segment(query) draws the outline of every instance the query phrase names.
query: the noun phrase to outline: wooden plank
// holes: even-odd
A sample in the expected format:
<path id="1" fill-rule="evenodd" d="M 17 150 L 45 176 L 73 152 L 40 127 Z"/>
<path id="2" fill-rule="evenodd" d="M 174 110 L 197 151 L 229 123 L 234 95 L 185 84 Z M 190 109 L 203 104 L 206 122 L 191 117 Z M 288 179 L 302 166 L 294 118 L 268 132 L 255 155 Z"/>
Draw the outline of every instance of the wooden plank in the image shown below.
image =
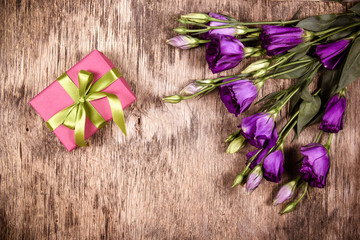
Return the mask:
<path id="1" fill-rule="evenodd" d="M 313 189 L 310 198 L 302 202 L 294 213 L 283 216 L 278 215 L 280 208 L 271 206 L 271 201 L 280 185 L 265 182 L 249 197 L 242 188 L 231 189 L 231 182 L 244 166 L 245 155 L 249 148 L 233 156 L 226 154 L 224 140 L 241 120 L 229 115 L 215 92 L 200 101 L 192 100 L 176 105 L 165 104 L 160 100 L 161 96 L 174 93 L 191 79 L 213 77 L 206 65 L 204 48 L 182 51 L 165 45 L 165 40 L 175 35 L 170 29 L 177 26 L 174 18 L 184 13 L 216 11 L 233 16 L 244 21 L 290 19 L 300 7 L 302 17 L 333 12 L 344 12 L 348 5 L 332 2 L 251 0 L 245 1 L 217 0 L 208 1 L 178 0 L 166 1 L 130 0 L 79 1 L 55 1 L 1 0 L 0 17 L 0 39 L 1 73 L 0 90 L 1 110 L 0 117 L 1 151 L 0 172 L 0 239 L 262 239 L 358 239 L 360 214 L 360 181 L 359 124 L 360 120 L 358 82 L 352 84 L 349 89 L 345 127 L 332 144 L 331 168 L 326 189 Z M 134 105 L 125 111 L 129 137 L 124 137 L 115 124 L 109 124 L 90 139 L 90 148 L 84 148 L 68 153 L 27 102 L 62 73 L 95 48 L 105 53 L 121 71 L 139 98 Z M 305 131 L 299 140 L 286 149 L 286 160 L 292 162 L 299 159 L 299 147 L 314 140 L 315 127 Z M 289 81 L 269 81 L 262 94 L 288 86 Z M 287 167 L 284 182 L 295 172 Z M 238 72 L 249 61 L 245 62 L 228 74 Z"/>

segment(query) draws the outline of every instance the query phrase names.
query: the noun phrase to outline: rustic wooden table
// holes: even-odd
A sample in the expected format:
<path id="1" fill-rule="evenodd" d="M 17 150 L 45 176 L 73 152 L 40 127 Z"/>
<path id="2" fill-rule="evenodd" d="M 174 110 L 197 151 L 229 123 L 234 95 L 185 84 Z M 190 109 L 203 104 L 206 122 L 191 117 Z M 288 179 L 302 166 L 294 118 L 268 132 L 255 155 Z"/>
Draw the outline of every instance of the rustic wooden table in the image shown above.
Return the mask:
<path id="1" fill-rule="evenodd" d="M 166 45 L 165 40 L 175 35 L 170 29 L 177 26 L 174 18 L 184 13 L 213 11 L 231 15 L 244 21 L 290 19 L 300 7 L 301 17 L 334 12 L 344 12 L 351 4 L 343 5 L 335 2 L 267 0 L 250 0 L 246 1 L 214 0 L 210 1 L 178 0 L 164 1 L 156 0 L 52 1 L 4 1 L 0 5 L 0 98 L 1 102 L 0 125 L 0 239 L 262 239 L 359 239 L 360 200 L 360 137 L 359 82 L 353 83 L 348 90 L 348 104 L 344 129 L 333 142 L 331 154 L 331 168 L 326 189 L 311 189 L 311 199 L 306 198 L 292 214 L 279 216 L 280 207 L 272 207 L 271 202 L 280 185 L 264 181 L 252 195 L 247 195 L 242 187 L 231 189 L 232 180 L 243 168 L 247 148 L 234 155 L 227 155 L 224 140 L 236 127 L 240 120 L 229 114 L 215 93 L 201 100 L 191 100 L 177 105 L 163 104 L 161 96 L 174 93 L 191 79 L 213 77 L 206 65 L 204 48 L 182 51 Z M 90 138 L 90 147 L 68 152 L 47 128 L 41 118 L 28 104 L 29 100 L 48 85 L 63 72 L 95 48 L 107 55 L 121 71 L 139 99 L 125 112 L 129 137 L 125 137 L 113 122 Z M 290 147 L 286 147 L 286 159 L 291 162 L 299 159 L 299 146 L 314 141 L 316 126 L 309 129 Z M 290 81 L 269 81 L 262 94 L 288 86 Z M 286 166 L 284 183 L 293 170 Z M 227 73 L 236 72 L 248 62 L 244 61 L 243 65 Z"/>

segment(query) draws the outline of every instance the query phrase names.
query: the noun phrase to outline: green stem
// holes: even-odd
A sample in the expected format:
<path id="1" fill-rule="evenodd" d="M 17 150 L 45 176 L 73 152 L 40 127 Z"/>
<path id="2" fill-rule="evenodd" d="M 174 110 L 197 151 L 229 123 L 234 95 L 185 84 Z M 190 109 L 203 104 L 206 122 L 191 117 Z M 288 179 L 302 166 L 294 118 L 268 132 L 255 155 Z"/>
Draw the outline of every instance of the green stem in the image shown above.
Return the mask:
<path id="1" fill-rule="evenodd" d="M 280 76 L 284 74 L 292 72 L 302 68 L 305 67 L 305 66 L 310 64 L 310 61 L 309 63 L 293 68 L 286 71 L 274 74 L 267 77 L 269 79 L 274 78 L 278 76 Z"/>
<path id="2" fill-rule="evenodd" d="M 237 39 L 241 42 L 246 42 L 259 40 L 259 37 L 251 37 L 253 38 L 249 38 Z"/>
<path id="3" fill-rule="evenodd" d="M 284 133 L 285 131 L 289 126 L 294 119 L 296 119 L 299 113 L 299 110 L 298 110 L 287 123 L 282 129 L 279 133 L 278 136 L 281 137 Z M 291 129 L 294 127 L 289 128 Z M 296 120 L 295 122 L 297 122 Z"/>
<path id="4" fill-rule="evenodd" d="M 314 33 L 314 36 L 320 36 L 328 33 L 342 28 L 342 26 L 337 27 L 333 28 L 318 32 Z"/>
<path id="5" fill-rule="evenodd" d="M 333 135 L 335 134 L 331 133 L 328 139 L 326 144 L 323 146 L 327 149 L 328 155 L 330 151 L 331 144 L 333 137 Z"/>
<path id="6" fill-rule="evenodd" d="M 318 42 L 331 36 L 335 34 L 343 31 L 350 28 L 360 25 L 360 22 L 353 24 L 346 27 L 342 28 L 338 30 L 325 35 L 325 36 L 322 37 L 310 43 L 311 44 L 317 43 Z"/>
<path id="7" fill-rule="evenodd" d="M 255 22 L 242 22 L 227 20 L 222 20 L 215 18 L 209 18 L 210 21 L 216 22 L 227 23 L 231 23 L 239 25 L 274 25 L 278 24 L 285 25 L 299 22 L 301 20 L 299 19 L 295 20 L 283 21 L 273 21 Z"/>
<path id="8" fill-rule="evenodd" d="M 281 66 L 278 68 L 282 68 L 290 66 L 295 65 L 302 63 L 308 63 L 313 61 L 313 59 L 308 59 L 306 60 L 301 60 L 293 62 L 288 63 Z"/>
<path id="9" fill-rule="evenodd" d="M 291 57 L 297 53 L 287 53 L 287 54 L 281 57 L 280 60 L 271 66 L 266 69 L 268 71 L 272 69 L 286 61 Z"/>
<path id="10" fill-rule="evenodd" d="M 304 189 L 304 191 L 300 198 L 293 203 L 298 204 L 305 195 L 308 189 L 308 183 L 306 183 Z"/>
<path id="11" fill-rule="evenodd" d="M 315 143 L 319 143 L 321 137 L 323 132 L 324 131 L 320 130 L 318 135 L 315 141 Z"/>

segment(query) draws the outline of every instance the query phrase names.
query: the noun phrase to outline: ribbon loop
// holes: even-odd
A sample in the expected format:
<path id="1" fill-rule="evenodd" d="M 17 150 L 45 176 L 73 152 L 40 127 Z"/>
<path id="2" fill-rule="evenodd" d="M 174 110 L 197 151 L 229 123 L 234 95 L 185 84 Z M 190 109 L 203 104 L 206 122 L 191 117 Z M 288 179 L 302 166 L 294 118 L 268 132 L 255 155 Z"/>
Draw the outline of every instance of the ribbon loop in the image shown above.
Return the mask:
<path id="1" fill-rule="evenodd" d="M 120 72 L 115 68 L 113 68 L 94 83 L 94 74 L 88 71 L 80 70 L 78 76 L 79 88 L 76 86 L 66 73 L 65 73 L 58 78 L 58 81 L 65 90 L 74 101 L 74 103 L 68 107 L 60 111 L 50 118 L 46 123 L 49 129 L 53 131 L 62 124 L 71 129 L 75 129 L 74 135 L 76 144 L 79 146 L 88 146 L 85 140 L 85 129 L 86 117 L 88 117 L 93 124 L 99 129 L 106 125 L 107 123 L 90 102 L 91 101 L 107 97 L 109 102 L 114 122 L 118 125 L 122 132 L 126 135 L 125 119 L 122 106 L 119 98 L 115 95 L 110 93 L 102 92 L 101 91 L 110 85 L 121 76 Z"/>

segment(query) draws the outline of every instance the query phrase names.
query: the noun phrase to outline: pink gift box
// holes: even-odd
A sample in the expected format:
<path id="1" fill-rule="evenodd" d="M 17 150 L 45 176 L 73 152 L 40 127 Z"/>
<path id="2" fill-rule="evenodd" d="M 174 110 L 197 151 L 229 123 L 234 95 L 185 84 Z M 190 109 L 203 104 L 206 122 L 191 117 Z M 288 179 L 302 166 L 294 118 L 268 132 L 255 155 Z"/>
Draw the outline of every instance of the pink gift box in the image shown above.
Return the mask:
<path id="1" fill-rule="evenodd" d="M 58 112 L 74 103 L 73 99 L 67 93 L 57 80 L 50 85 L 36 96 L 30 101 L 31 106 L 36 110 L 45 121 L 47 121 Z M 97 50 L 94 50 L 66 72 L 67 74 L 76 85 L 78 88 L 78 74 L 80 70 L 88 71 L 94 73 L 94 83 L 103 76 L 103 75 L 116 66 L 102 53 Z M 123 77 L 120 77 L 105 89 L 102 91 L 117 95 L 124 109 L 136 100 L 136 97 Z M 77 147 L 74 136 L 74 130 L 72 130 L 63 125 L 61 125 L 53 131 L 55 134 L 66 148 L 70 151 Z M 107 122 L 113 119 L 109 103 L 106 97 L 101 99 L 91 101 L 91 103 L 100 114 Z M 85 139 L 87 139 L 91 136 L 98 130 L 90 120 L 86 117 L 85 132 Z"/>

